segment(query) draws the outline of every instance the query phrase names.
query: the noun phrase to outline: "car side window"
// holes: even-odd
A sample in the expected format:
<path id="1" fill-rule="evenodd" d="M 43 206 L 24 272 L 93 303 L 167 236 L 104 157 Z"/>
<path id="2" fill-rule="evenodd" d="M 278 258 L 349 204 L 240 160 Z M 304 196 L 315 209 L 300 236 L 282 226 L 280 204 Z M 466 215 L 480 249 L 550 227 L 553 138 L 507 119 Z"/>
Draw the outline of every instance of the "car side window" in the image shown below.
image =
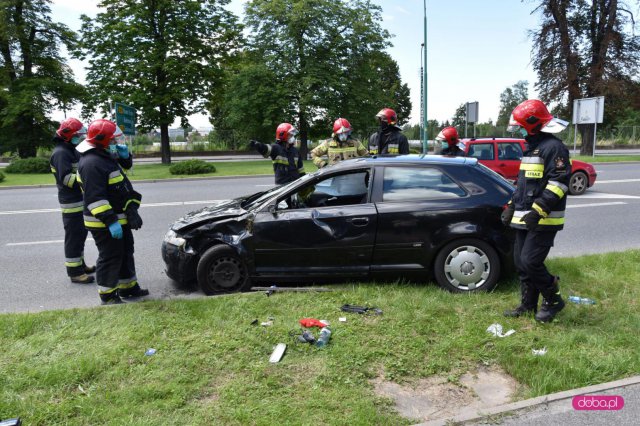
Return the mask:
<path id="1" fill-rule="evenodd" d="M 439 169 L 431 167 L 398 167 L 388 166 L 384 168 L 383 191 L 383 202 L 412 200 L 431 199 L 454 198 L 466 196 L 466 192 L 453 180 Z"/>
<path id="2" fill-rule="evenodd" d="M 335 175 L 304 186 L 278 203 L 278 210 L 287 210 L 304 208 L 308 208 L 344 206 L 366 203 L 368 200 L 369 170 Z"/>
<path id="3" fill-rule="evenodd" d="M 478 143 L 471 145 L 469 150 L 467 156 L 470 157 L 476 158 L 480 160 L 494 160 L 494 148 L 492 143 Z"/>
<path id="4" fill-rule="evenodd" d="M 498 158 L 501 160 L 522 160 L 522 151 L 521 147 L 519 143 L 498 143 Z"/>

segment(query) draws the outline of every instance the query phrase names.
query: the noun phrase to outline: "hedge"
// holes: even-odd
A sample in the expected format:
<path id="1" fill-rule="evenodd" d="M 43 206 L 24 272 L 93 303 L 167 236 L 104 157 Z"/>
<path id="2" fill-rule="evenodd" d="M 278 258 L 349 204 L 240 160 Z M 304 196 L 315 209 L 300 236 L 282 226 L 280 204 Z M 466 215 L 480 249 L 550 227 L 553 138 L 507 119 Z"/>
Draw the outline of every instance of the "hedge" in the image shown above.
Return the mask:
<path id="1" fill-rule="evenodd" d="M 30 158 L 20 158 L 12 160 L 10 164 L 5 168 L 5 172 L 10 173 L 26 174 L 31 173 L 43 174 L 51 172 L 50 167 L 49 161 L 47 158 L 39 157 L 32 157 Z"/>
<path id="2" fill-rule="evenodd" d="M 214 173 L 216 170 L 215 166 L 202 160 L 194 159 L 184 161 L 180 162 L 171 165 L 169 170 L 171 174 L 178 175 L 188 175 L 210 173 Z"/>

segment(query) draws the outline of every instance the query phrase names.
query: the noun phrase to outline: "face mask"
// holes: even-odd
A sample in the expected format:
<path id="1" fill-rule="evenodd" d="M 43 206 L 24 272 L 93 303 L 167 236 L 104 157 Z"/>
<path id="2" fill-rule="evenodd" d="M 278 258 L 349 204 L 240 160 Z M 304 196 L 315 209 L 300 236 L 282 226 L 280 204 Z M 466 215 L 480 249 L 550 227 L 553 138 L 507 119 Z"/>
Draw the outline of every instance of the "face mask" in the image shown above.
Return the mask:
<path id="1" fill-rule="evenodd" d="M 340 133 L 342 134 L 338 134 L 338 139 L 340 142 L 344 142 L 348 139 L 349 135 L 346 133 Z"/>
<path id="2" fill-rule="evenodd" d="M 381 130 L 384 132 L 388 130 L 391 126 L 387 123 L 383 121 L 381 121 L 380 124 Z"/>
<path id="3" fill-rule="evenodd" d="M 73 136 L 71 139 L 71 144 L 76 145 L 78 145 L 79 144 L 81 140 L 80 137 L 76 136 Z"/>
<path id="4" fill-rule="evenodd" d="M 294 145 L 296 141 L 295 136 L 290 136 L 287 142 L 288 142 L 289 145 L 292 146 Z"/>
<path id="5" fill-rule="evenodd" d="M 526 129 L 522 127 L 520 127 L 519 130 L 518 130 L 522 137 L 525 138 L 528 136 L 528 133 Z"/>
<path id="6" fill-rule="evenodd" d="M 117 156 L 117 148 L 115 144 L 110 144 L 107 149 L 107 151 L 111 154 L 116 154 Z"/>

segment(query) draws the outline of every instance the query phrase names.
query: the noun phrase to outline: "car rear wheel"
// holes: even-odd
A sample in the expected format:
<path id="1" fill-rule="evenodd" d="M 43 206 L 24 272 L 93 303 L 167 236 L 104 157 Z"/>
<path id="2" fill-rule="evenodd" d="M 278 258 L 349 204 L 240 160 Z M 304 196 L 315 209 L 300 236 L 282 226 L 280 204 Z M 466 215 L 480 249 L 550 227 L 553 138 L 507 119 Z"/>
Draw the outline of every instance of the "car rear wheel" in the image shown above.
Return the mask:
<path id="1" fill-rule="evenodd" d="M 197 270 L 197 277 L 199 285 L 205 294 L 210 295 L 224 293 L 237 292 L 247 290 L 250 284 L 247 270 L 242 260 L 231 247 L 223 245 L 212 247 L 205 252 L 198 263 Z"/>
<path id="2" fill-rule="evenodd" d="M 437 283 L 446 290 L 453 292 L 489 291 L 496 286 L 500 273 L 500 260 L 495 250 L 488 244 L 482 241 L 474 239 L 461 239 L 447 244 L 437 255 L 434 265 L 434 273 Z"/>
<path id="3" fill-rule="evenodd" d="M 572 174 L 570 179 L 569 186 L 569 191 L 571 195 L 582 195 L 586 190 L 588 186 L 588 179 L 585 173 L 579 171 Z"/>

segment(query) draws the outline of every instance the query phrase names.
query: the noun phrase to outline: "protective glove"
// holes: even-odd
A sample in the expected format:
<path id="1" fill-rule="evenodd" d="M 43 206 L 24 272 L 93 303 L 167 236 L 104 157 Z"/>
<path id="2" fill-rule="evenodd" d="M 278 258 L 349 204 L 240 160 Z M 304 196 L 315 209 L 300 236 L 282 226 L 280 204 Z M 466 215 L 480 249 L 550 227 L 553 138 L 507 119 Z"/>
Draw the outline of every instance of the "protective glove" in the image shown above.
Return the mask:
<path id="1" fill-rule="evenodd" d="M 143 223 L 142 219 L 138 212 L 139 211 L 135 208 L 130 208 L 126 210 L 126 214 L 128 223 L 131 229 L 136 230 L 140 229 L 142 227 Z"/>
<path id="2" fill-rule="evenodd" d="M 117 221 L 111 224 L 110 224 L 108 228 L 111 234 L 112 238 L 117 239 L 122 239 L 123 237 L 123 230 L 121 224 Z"/>
<path id="3" fill-rule="evenodd" d="M 541 215 L 535 210 L 531 210 L 531 211 L 522 217 L 522 221 L 525 222 L 526 226 L 529 231 L 534 231 L 541 218 Z"/>
<path id="4" fill-rule="evenodd" d="M 515 206 L 513 203 L 509 203 L 505 209 L 503 211 L 501 215 L 501 221 L 504 226 L 510 226 L 511 221 L 514 215 L 515 210 Z"/>
<path id="5" fill-rule="evenodd" d="M 127 145 L 125 144 L 116 144 L 116 147 L 118 155 L 120 158 L 125 159 L 129 158 L 129 150 Z"/>
<path id="6" fill-rule="evenodd" d="M 249 146 L 251 149 L 255 149 L 258 144 L 260 144 L 261 143 L 255 140 L 250 140 Z"/>
<path id="7" fill-rule="evenodd" d="M 250 147 L 258 152 L 262 155 L 264 156 L 266 154 L 267 150 L 268 149 L 266 145 L 260 142 L 255 140 L 251 140 L 250 143 Z"/>

